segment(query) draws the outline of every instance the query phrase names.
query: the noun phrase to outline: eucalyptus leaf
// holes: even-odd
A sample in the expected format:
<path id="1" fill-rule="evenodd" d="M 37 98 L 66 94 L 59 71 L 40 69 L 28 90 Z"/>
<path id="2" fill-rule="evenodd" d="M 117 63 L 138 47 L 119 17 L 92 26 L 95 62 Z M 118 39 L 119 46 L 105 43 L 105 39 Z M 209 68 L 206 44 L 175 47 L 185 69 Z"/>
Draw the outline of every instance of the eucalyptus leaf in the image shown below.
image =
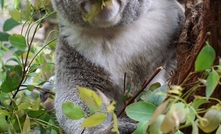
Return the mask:
<path id="1" fill-rule="evenodd" d="M 159 115 L 155 121 L 153 121 L 155 122 L 151 124 L 149 128 L 149 130 L 150 134 L 162 134 L 162 131 L 158 128 L 160 128 L 163 121 L 165 117 L 165 115 Z"/>
<path id="2" fill-rule="evenodd" d="M 209 99 L 209 98 L 214 91 L 219 82 L 219 80 L 220 78 L 218 73 L 217 73 L 213 68 L 211 73 L 210 71 L 208 78 L 207 77 L 206 92 L 206 98 Z"/>
<path id="3" fill-rule="evenodd" d="M 100 97 L 93 91 L 87 88 L 83 87 L 81 87 L 77 86 L 77 90 L 78 88 L 80 98 L 85 102 L 87 106 L 91 108 L 96 109 L 96 110 L 100 108 L 102 104 L 102 101 Z"/>
<path id="4" fill-rule="evenodd" d="M 164 101 L 166 97 L 166 95 L 159 94 L 162 93 L 166 93 L 167 91 L 167 86 L 162 86 L 160 87 L 159 87 L 152 92 L 149 96 L 147 102 L 148 102 L 155 105 L 155 106 L 159 106 Z"/>
<path id="5" fill-rule="evenodd" d="M 4 0 L 0 0 L 0 5 L 3 10 L 4 4 Z"/>
<path id="6" fill-rule="evenodd" d="M 205 113 L 203 117 L 205 120 L 206 118 L 206 122 L 205 124 L 201 124 L 201 123 L 198 125 L 200 129 L 207 133 L 211 133 L 212 132 L 216 129 L 217 129 L 217 128 L 221 122 L 221 111 L 218 109 L 211 109 Z"/>
<path id="7" fill-rule="evenodd" d="M 77 105 L 75 105 L 71 102 L 65 102 L 64 104 L 63 102 L 62 109 L 63 113 L 69 118 L 75 120 L 77 120 L 85 117 L 85 114 L 81 107 Z"/>
<path id="8" fill-rule="evenodd" d="M 120 134 L 118 128 L 118 120 L 116 115 L 113 111 L 112 115 L 113 117 L 113 127 L 112 132 L 117 132 L 115 133 Z"/>
<path id="9" fill-rule="evenodd" d="M 146 134 L 146 132 L 148 125 L 148 121 L 142 121 L 137 124 L 137 129 L 132 133 L 135 134 Z"/>
<path id="10" fill-rule="evenodd" d="M 208 101 L 204 99 L 197 99 L 193 101 L 190 106 L 193 107 L 189 109 L 191 110 L 188 112 L 190 112 L 188 116 L 187 120 L 185 124 L 188 125 L 186 124 L 191 124 L 191 120 L 195 120 L 195 111 L 194 113 L 193 108 L 196 112 L 198 110 L 199 106 L 201 106 L 203 104 L 208 103 Z"/>
<path id="11" fill-rule="evenodd" d="M 156 108 L 153 104 L 148 103 L 141 101 L 139 102 L 137 102 L 130 105 L 126 108 L 126 112 L 127 116 L 136 121 L 140 121 L 142 122 L 149 121 L 151 119 Z"/>
<path id="12" fill-rule="evenodd" d="M 20 24 L 19 21 L 20 23 L 22 19 L 21 14 L 21 10 L 18 10 L 14 8 L 10 10 L 9 9 L 9 13 L 14 21 L 14 23 L 18 22 L 16 23 Z"/>
<path id="13" fill-rule="evenodd" d="M 6 77 L 3 82 L 1 86 L 2 91 L 6 93 L 8 93 L 17 89 L 19 85 L 22 78 L 22 67 L 18 65 L 16 66 L 11 70 L 9 71 L 8 69 Z"/>
<path id="14" fill-rule="evenodd" d="M 1 121 L 0 126 L 0 133 L 2 133 L 7 132 L 9 124 L 8 126 L 8 124 L 6 120 L 5 121 L 5 117 L 0 116 L 0 123 Z"/>
<path id="15" fill-rule="evenodd" d="M 219 125 L 218 130 L 217 128 L 216 134 L 221 134 L 221 125 Z"/>
<path id="16" fill-rule="evenodd" d="M 106 118 L 106 114 L 102 113 L 99 113 L 97 114 L 92 115 L 84 120 L 82 124 L 82 127 L 87 128 L 94 127 L 102 123 L 102 121 L 103 123 Z"/>
<path id="17" fill-rule="evenodd" d="M 212 66 L 215 59 L 215 50 L 209 45 L 205 45 L 207 46 L 204 46 L 202 50 L 200 52 L 196 59 L 195 64 L 195 70 L 198 71 L 202 71 L 206 69 L 211 67 Z"/>
<path id="18" fill-rule="evenodd" d="M 25 51 L 27 46 L 26 45 L 26 40 L 24 36 L 18 34 L 14 34 L 9 37 L 9 42 L 10 40 L 11 45 L 18 49 L 22 51 Z"/>
<path id="19" fill-rule="evenodd" d="M 31 129 L 30 125 L 31 127 L 30 119 L 27 115 L 26 118 L 26 119 L 24 123 L 23 128 L 22 134 L 30 134 L 31 133 Z"/>
<path id="20" fill-rule="evenodd" d="M 7 41 L 9 40 L 9 37 L 11 35 L 5 32 L 0 32 L 0 42 Z"/>
<path id="21" fill-rule="evenodd" d="M 15 27 L 21 24 L 21 23 L 18 22 L 12 18 L 10 18 L 6 20 L 3 25 L 3 31 L 6 31 L 4 32 L 9 31 Z"/>

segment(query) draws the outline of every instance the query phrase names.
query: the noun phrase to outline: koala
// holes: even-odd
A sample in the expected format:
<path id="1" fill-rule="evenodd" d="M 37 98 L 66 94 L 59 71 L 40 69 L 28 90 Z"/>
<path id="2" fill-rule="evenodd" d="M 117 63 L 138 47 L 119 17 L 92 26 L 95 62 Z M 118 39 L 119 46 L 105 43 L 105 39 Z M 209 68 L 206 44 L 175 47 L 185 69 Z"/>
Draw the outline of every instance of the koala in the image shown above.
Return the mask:
<path id="1" fill-rule="evenodd" d="M 107 134 L 111 133 L 112 125 L 112 118 L 109 114 L 103 123 L 96 127 L 84 129 L 81 126 L 83 119 L 77 120 L 68 119 L 62 112 L 62 104 L 65 102 L 72 102 L 77 105 L 81 106 L 85 113 L 89 114 L 89 109 L 81 99 L 77 90 L 76 86 L 86 87 L 92 90 L 98 89 L 110 99 L 116 101 L 117 113 L 123 106 L 122 97 L 124 93 L 124 74 L 126 74 L 126 80 L 131 82 L 131 93 L 134 94 L 137 90 L 138 85 L 140 85 L 153 74 L 157 67 L 162 66 L 170 67 L 173 62 L 176 46 L 172 45 L 173 40 L 177 38 L 181 30 L 184 18 L 183 10 L 176 0 L 104 0 L 109 3 L 102 7 L 98 13 L 94 16 L 93 21 L 85 21 L 84 15 L 91 12 L 94 4 L 97 0 L 52 0 L 53 7 L 57 12 L 60 18 L 59 39 L 56 47 L 55 70 L 55 88 L 56 92 L 55 99 L 55 109 L 57 119 L 60 125 L 67 134 Z M 136 124 L 126 118 L 121 118 L 118 122 L 120 134 L 131 134 L 136 128 Z M 106 106 L 101 107 L 105 109 Z"/>

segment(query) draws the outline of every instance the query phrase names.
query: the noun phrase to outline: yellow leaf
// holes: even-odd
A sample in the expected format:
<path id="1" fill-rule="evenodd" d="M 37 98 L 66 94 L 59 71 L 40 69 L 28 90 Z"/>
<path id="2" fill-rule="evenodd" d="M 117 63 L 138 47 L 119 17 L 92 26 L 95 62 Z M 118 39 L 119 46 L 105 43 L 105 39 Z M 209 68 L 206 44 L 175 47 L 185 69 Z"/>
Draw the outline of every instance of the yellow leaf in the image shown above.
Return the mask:
<path id="1" fill-rule="evenodd" d="M 89 21 L 87 22 L 93 23 L 94 19 L 104 7 L 105 6 L 111 5 L 113 1 L 111 0 L 98 0 L 94 2 L 92 6 L 91 11 L 88 13 L 84 14 L 83 19 L 85 21 Z"/>
<path id="2" fill-rule="evenodd" d="M 93 109 L 97 110 L 101 107 L 102 103 L 102 101 L 100 97 L 93 91 L 89 89 L 82 87 L 77 86 L 77 88 L 79 92 L 80 98 L 85 102 L 87 106 Z"/>
<path id="3" fill-rule="evenodd" d="M 113 121 L 114 125 L 113 123 L 113 129 L 110 131 L 115 132 L 117 132 L 115 133 L 120 134 L 118 128 L 118 122 L 116 114 L 113 112 L 112 111 Z"/>
<path id="4" fill-rule="evenodd" d="M 159 116 L 164 112 L 169 102 L 169 100 L 166 101 L 162 103 L 162 104 L 157 107 L 151 119 L 148 124 L 151 125 L 154 121 L 155 123 L 155 121 L 158 117 Z"/>
<path id="5" fill-rule="evenodd" d="M 116 103 L 117 102 L 113 101 L 110 102 L 109 98 L 102 92 L 100 90 L 96 89 L 98 94 L 102 100 L 102 101 L 105 105 L 108 111 L 110 112 L 114 112 Z"/>
<path id="6" fill-rule="evenodd" d="M 106 116 L 106 114 L 102 113 L 98 113 L 100 114 L 95 114 L 87 118 L 83 121 L 82 126 L 82 127 L 86 128 L 85 127 L 89 128 L 87 127 L 94 127 L 100 124 L 105 120 Z"/>
<path id="7" fill-rule="evenodd" d="M 30 109 L 35 110 L 39 110 L 40 104 L 40 97 L 38 97 L 32 104 L 32 108 Z"/>
<path id="8" fill-rule="evenodd" d="M 22 134 L 30 134 L 30 119 L 27 115 L 25 122 L 24 123 L 23 130 Z"/>

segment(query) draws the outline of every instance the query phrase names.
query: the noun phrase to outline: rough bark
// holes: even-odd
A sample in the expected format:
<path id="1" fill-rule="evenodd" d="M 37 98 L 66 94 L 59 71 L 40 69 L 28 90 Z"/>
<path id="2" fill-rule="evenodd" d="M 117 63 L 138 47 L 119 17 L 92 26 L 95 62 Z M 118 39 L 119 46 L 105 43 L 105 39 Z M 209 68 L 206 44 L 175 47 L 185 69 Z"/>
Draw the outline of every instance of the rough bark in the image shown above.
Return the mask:
<path id="1" fill-rule="evenodd" d="M 219 64 L 219 57 L 221 57 L 221 0 L 182 0 L 185 5 L 185 13 L 186 19 L 184 28 L 178 42 L 178 54 L 177 58 L 178 64 L 177 69 L 172 77 L 172 84 L 180 85 L 184 80 L 188 74 L 194 70 L 194 63 L 197 55 L 202 48 L 205 44 L 205 41 L 209 41 L 209 44 L 215 49 L 216 53 L 216 60 L 214 64 Z M 195 75 L 188 81 L 183 86 L 185 93 L 189 88 L 194 85 L 194 81 L 195 81 L 199 78 L 201 74 L 199 73 Z M 188 99 L 188 101 L 192 101 L 195 95 L 205 95 L 205 89 L 201 88 L 193 93 Z M 221 87 L 219 85 L 212 95 L 212 97 L 216 98 L 221 99 Z M 189 128 L 184 130 L 184 133 L 191 133 L 191 128 Z M 202 107 L 207 108 L 211 106 L 211 104 L 205 105 Z M 204 134 L 201 131 L 200 134 Z M 215 104 L 215 102 L 212 103 Z"/>

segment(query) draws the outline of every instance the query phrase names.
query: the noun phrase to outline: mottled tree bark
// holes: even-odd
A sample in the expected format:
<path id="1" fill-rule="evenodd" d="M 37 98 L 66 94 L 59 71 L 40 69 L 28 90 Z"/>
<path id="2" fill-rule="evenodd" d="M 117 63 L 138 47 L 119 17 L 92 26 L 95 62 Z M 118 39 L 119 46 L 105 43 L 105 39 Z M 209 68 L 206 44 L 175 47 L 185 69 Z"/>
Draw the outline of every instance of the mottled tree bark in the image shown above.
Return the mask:
<path id="1" fill-rule="evenodd" d="M 211 46 L 215 49 L 216 53 L 216 60 L 214 64 L 219 64 L 219 57 L 221 57 L 221 0 L 181 0 L 185 5 L 185 13 L 186 19 L 184 28 L 178 42 L 177 41 L 178 47 L 178 53 L 177 57 L 178 63 L 177 69 L 173 75 L 171 80 L 173 84 L 180 85 L 184 80 L 190 72 L 194 71 L 194 65 L 196 57 L 199 52 L 205 44 L 205 41 L 208 41 Z M 183 85 L 184 91 L 185 92 L 193 86 L 195 81 L 200 77 L 201 73 L 195 75 Z M 194 99 L 194 95 L 205 95 L 205 89 L 201 88 L 193 93 L 188 99 L 187 101 L 191 101 Z M 216 98 L 221 99 L 221 91 L 220 93 L 221 88 L 219 85 L 211 96 Z M 190 128 L 184 130 L 184 134 L 191 133 L 191 128 Z M 204 108 L 207 108 L 211 106 L 211 104 L 203 105 Z M 201 131 L 200 134 L 204 134 Z M 216 102 L 211 103 L 215 104 Z"/>

